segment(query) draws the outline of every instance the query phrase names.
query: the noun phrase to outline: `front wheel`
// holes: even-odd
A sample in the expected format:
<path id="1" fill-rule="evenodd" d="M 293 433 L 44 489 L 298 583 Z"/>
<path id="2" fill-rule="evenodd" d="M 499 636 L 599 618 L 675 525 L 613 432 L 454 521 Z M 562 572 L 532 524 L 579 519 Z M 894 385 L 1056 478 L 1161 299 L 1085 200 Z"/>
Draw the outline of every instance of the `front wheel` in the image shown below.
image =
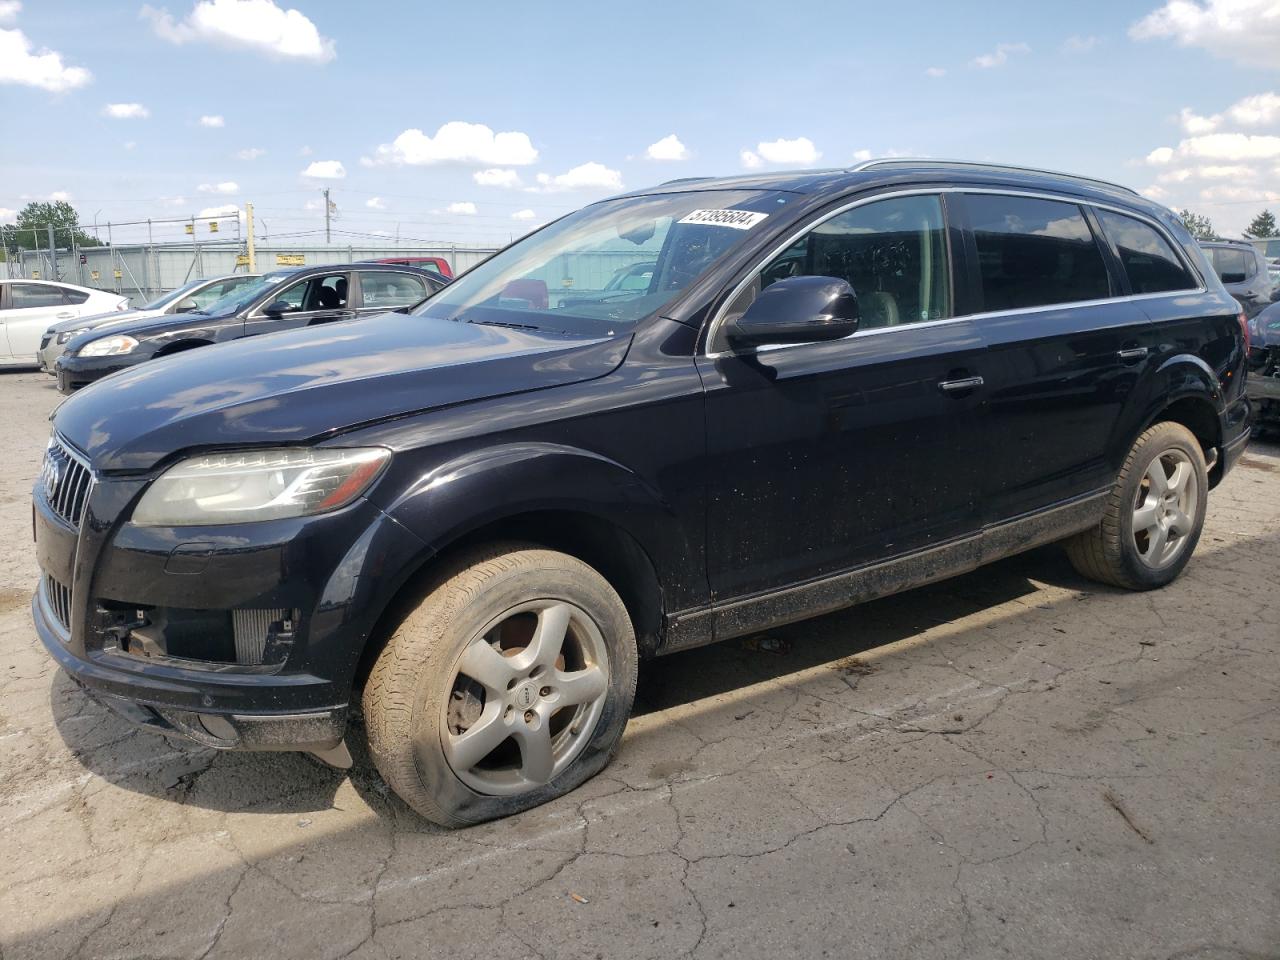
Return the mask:
<path id="1" fill-rule="evenodd" d="M 383 778 L 415 811 L 444 826 L 464 826 L 525 810 L 574 789 L 605 766 L 617 747 L 634 700 L 638 654 L 630 620 L 619 596 L 595 570 L 569 555 L 533 547 L 509 545 L 486 548 L 457 560 L 393 634 L 374 665 L 363 695 L 371 755 Z"/>
<path id="2" fill-rule="evenodd" d="M 1077 571 L 1091 579 L 1129 589 L 1142 590 L 1160 587 L 1174 580 L 1188 563 L 1201 534 L 1207 506 L 1208 479 L 1203 453 L 1197 440 L 1183 425 L 1162 421 L 1146 431 L 1135 441 L 1108 497 L 1104 516 L 1098 525 L 1066 541 L 1067 552 Z"/>

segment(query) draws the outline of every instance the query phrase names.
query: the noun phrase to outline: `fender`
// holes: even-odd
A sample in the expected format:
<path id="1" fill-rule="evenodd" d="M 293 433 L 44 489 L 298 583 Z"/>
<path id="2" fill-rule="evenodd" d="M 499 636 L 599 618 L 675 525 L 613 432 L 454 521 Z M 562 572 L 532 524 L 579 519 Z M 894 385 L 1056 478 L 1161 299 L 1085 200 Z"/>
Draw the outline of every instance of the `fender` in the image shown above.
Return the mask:
<path id="1" fill-rule="evenodd" d="M 690 541 L 687 530 L 701 530 L 701 523 L 683 523 L 676 510 L 655 487 L 625 465 L 589 450 L 553 442 L 510 442 L 473 451 L 432 467 L 393 501 L 382 506 L 386 513 L 427 545 L 424 561 L 475 530 L 518 516 L 547 511 L 577 514 L 614 525 L 631 536 L 649 557 L 671 610 L 706 602 L 707 592 L 701 547 Z"/>
<path id="2" fill-rule="evenodd" d="M 1222 425 L 1227 409 L 1218 376 L 1205 360 L 1192 353 L 1180 353 L 1165 358 L 1141 380 L 1139 401 L 1131 405 L 1127 415 L 1117 420 L 1108 444 L 1108 461 L 1118 470 L 1136 438 L 1156 421 L 1164 410 L 1179 402 L 1190 398 L 1201 401 L 1212 411 L 1213 435 L 1210 439 L 1211 446 L 1220 446 L 1223 438 Z"/>

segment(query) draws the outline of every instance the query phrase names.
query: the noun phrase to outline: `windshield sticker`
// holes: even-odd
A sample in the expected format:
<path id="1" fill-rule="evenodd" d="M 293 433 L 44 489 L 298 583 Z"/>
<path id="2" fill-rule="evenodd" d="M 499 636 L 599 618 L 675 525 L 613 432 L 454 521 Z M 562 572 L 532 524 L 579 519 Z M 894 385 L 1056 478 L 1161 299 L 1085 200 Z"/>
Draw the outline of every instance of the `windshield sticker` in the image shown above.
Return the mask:
<path id="1" fill-rule="evenodd" d="M 678 222 L 682 224 L 701 224 L 728 227 L 741 230 L 749 230 L 767 218 L 769 214 L 735 209 L 702 209 L 693 211 Z"/>

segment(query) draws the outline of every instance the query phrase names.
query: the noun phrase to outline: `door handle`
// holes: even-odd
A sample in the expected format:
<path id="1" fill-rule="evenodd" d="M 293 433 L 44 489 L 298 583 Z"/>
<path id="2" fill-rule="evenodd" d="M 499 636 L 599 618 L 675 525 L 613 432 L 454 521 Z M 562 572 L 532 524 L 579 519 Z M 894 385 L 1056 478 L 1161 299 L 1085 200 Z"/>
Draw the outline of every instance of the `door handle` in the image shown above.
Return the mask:
<path id="1" fill-rule="evenodd" d="M 65 311 L 56 314 L 55 318 L 60 320 L 65 319 L 70 319 L 76 316 L 75 312 Z"/>
<path id="2" fill-rule="evenodd" d="M 983 386 L 985 381 L 982 376 L 972 376 L 958 379 L 942 381 L 938 384 L 939 388 L 945 392 L 950 393 L 955 393 L 974 389 Z"/>
<path id="3" fill-rule="evenodd" d="M 1125 361 L 1138 360 L 1146 357 L 1149 351 L 1147 347 L 1123 348 L 1116 353 L 1118 358 Z"/>

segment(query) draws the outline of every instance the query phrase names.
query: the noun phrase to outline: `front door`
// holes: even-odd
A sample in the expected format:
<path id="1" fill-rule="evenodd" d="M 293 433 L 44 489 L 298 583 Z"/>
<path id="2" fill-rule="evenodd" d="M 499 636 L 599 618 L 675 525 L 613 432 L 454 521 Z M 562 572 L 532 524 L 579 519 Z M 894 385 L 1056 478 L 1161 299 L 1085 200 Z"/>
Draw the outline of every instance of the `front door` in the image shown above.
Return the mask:
<path id="1" fill-rule="evenodd" d="M 860 321 L 858 332 L 842 340 L 736 352 L 712 338 L 708 355 L 697 360 L 706 392 L 708 451 L 708 574 L 716 601 L 724 601 L 763 592 L 907 553 L 977 530 L 977 496 L 982 470 L 984 345 L 970 321 L 954 317 L 949 237 L 939 196 L 922 194 L 870 201 L 824 221 L 766 265 L 728 310 L 740 314 L 763 286 L 789 275 L 833 276 L 850 281 L 859 299 Z"/>
<path id="2" fill-rule="evenodd" d="M 341 272 L 313 276 L 300 280 L 282 289 L 262 306 L 254 309 L 245 323 L 245 337 L 349 319 L 355 317 L 355 310 L 349 304 L 349 273 Z"/>
<path id="3" fill-rule="evenodd" d="M 42 335 L 52 324 L 79 316 L 78 306 L 66 303 L 62 288 L 52 283 L 17 282 L 6 285 L 9 298 L 0 315 L 4 325 L 4 344 L 0 348 L 11 357 L 34 364 Z"/>

